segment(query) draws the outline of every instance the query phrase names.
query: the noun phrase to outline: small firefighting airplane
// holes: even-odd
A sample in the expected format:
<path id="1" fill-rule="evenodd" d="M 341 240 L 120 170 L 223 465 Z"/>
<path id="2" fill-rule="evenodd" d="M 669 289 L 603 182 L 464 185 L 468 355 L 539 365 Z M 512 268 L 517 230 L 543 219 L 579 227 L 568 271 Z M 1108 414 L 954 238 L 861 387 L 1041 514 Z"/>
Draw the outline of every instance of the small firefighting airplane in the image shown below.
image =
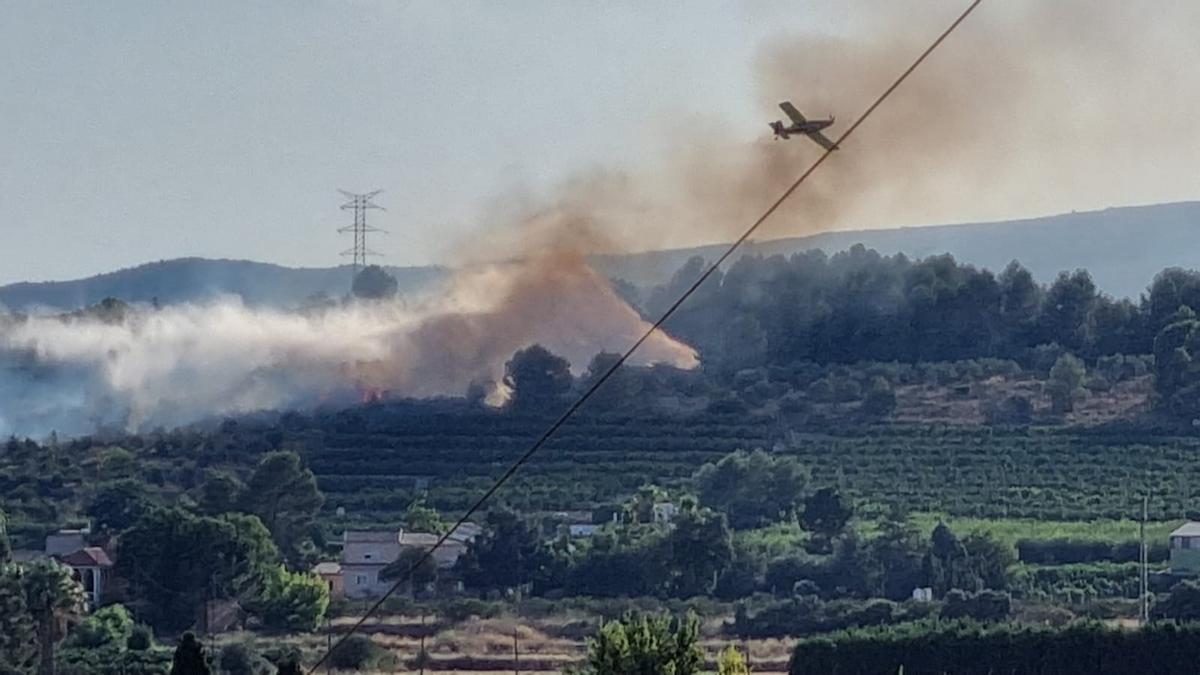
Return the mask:
<path id="1" fill-rule="evenodd" d="M 805 135 L 812 140 L 827 150 L 835 150 L 839 148 L 820 131 L 833 124 L 834 120 L 833 115 L 826 120 L 808 120 L 788 101 L 784 101 L 779 106 L 794 123 L 790 126 L 785 126 L 784 121 L 777 121 L 770 123 L 769 127 L 773 130 L 776 139 L 788 139 L 792 134 Z"/>

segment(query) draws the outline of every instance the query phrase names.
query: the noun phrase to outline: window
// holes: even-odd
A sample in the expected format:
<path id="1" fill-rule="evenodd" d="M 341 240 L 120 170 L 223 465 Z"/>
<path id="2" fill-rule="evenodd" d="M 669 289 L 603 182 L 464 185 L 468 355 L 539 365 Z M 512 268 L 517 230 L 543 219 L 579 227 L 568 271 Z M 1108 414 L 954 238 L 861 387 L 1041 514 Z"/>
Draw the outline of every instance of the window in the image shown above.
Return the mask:
<path id="1" fill-rule="evenodd" d="M 356 575 L 355 580 L 355 585 L 362 586 L 367 584 L 367 577 L 364 575 Z"/>
<path id="2" fill-rule="evenodd" d="M 371 560 L 373 556 L 373 553 L 367 552 L 368 553 L 364 553 L 364 560 Z"/>

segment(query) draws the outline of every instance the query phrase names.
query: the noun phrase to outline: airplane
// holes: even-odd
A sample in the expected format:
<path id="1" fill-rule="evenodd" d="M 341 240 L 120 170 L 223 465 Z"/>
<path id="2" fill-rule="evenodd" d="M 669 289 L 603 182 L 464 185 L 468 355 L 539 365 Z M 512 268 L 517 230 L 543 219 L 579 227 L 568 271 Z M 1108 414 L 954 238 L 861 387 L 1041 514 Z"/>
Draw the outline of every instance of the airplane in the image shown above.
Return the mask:
<path id="1" fill-rule="evenodd" d="M 820 131 L 833 124 L 834 120 L 833 115 L 826 120 L 806 120 L 802 114 L 794 107 L 790 101 L 785 101 L 778 105 L 794 123 L 790 126 L 785 126 L 783 121 L 776 121 L 769 124 L 775 135 L 776 139 L 782 138 L 787 139 L 793 134 L 803 134 L 827 150 L 835 150 L 839 148 Z"/>

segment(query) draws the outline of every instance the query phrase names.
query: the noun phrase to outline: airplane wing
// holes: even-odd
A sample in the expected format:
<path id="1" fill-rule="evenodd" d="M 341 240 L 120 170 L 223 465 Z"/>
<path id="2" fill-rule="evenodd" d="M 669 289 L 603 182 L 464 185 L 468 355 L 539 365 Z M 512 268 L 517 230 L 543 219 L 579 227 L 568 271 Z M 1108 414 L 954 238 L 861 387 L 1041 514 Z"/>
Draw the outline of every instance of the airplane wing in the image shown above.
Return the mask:
<path id="1" fill-rule="evenodd" d="M 838 150 L 837 146 L 827 137 L 819 131 L 815 131 L 807 134 L 809 138 L 827 150 Z"/>
<path id="2" fill-rule="evenodd" d="M 786 101 L 779 104 L 779 107 L 797 124 L 803 124 L 807 121 L 800 112 L 794 107 L 790 101 Z"/>

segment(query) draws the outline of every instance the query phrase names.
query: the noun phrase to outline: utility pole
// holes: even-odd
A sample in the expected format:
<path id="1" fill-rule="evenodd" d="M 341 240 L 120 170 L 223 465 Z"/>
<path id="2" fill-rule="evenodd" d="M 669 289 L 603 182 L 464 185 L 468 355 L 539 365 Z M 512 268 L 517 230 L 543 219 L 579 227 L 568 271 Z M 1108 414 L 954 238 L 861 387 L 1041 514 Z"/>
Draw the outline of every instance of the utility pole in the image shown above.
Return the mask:
<path id="1" fill-rule="evenodd" d="M 1140 527 L 1140 589 L 1141 623 L 1144 625 L 1148 623 L 1149 617 L 1148 578 L 1148 550 L 1145 531 L 1148 517 L 1148 495 L 1143 497 L 1143 506 Z"/>
<path id="2" fill-rule="evenodd" d="M 350 200 L 340 206 L 341 210 L 352 210 L 354 217 L 353 224 L 337 229 L 341 233 L 353 233 L 353 246 L 340 254 L 351 257 L 354 279 L 362 267 L 366 267 L 366 257 L 380 255 L 369 249 L 366 244 L 366 233 L 371 232 L 384 232 L 386 231 L 368 225 L 366 213 L 370 209 L 387 210 L 372 202 L 371 199 L 383 191 L 377 190 L 368 193 L 358 194 L 339 189 L 338 191 Z"/>

